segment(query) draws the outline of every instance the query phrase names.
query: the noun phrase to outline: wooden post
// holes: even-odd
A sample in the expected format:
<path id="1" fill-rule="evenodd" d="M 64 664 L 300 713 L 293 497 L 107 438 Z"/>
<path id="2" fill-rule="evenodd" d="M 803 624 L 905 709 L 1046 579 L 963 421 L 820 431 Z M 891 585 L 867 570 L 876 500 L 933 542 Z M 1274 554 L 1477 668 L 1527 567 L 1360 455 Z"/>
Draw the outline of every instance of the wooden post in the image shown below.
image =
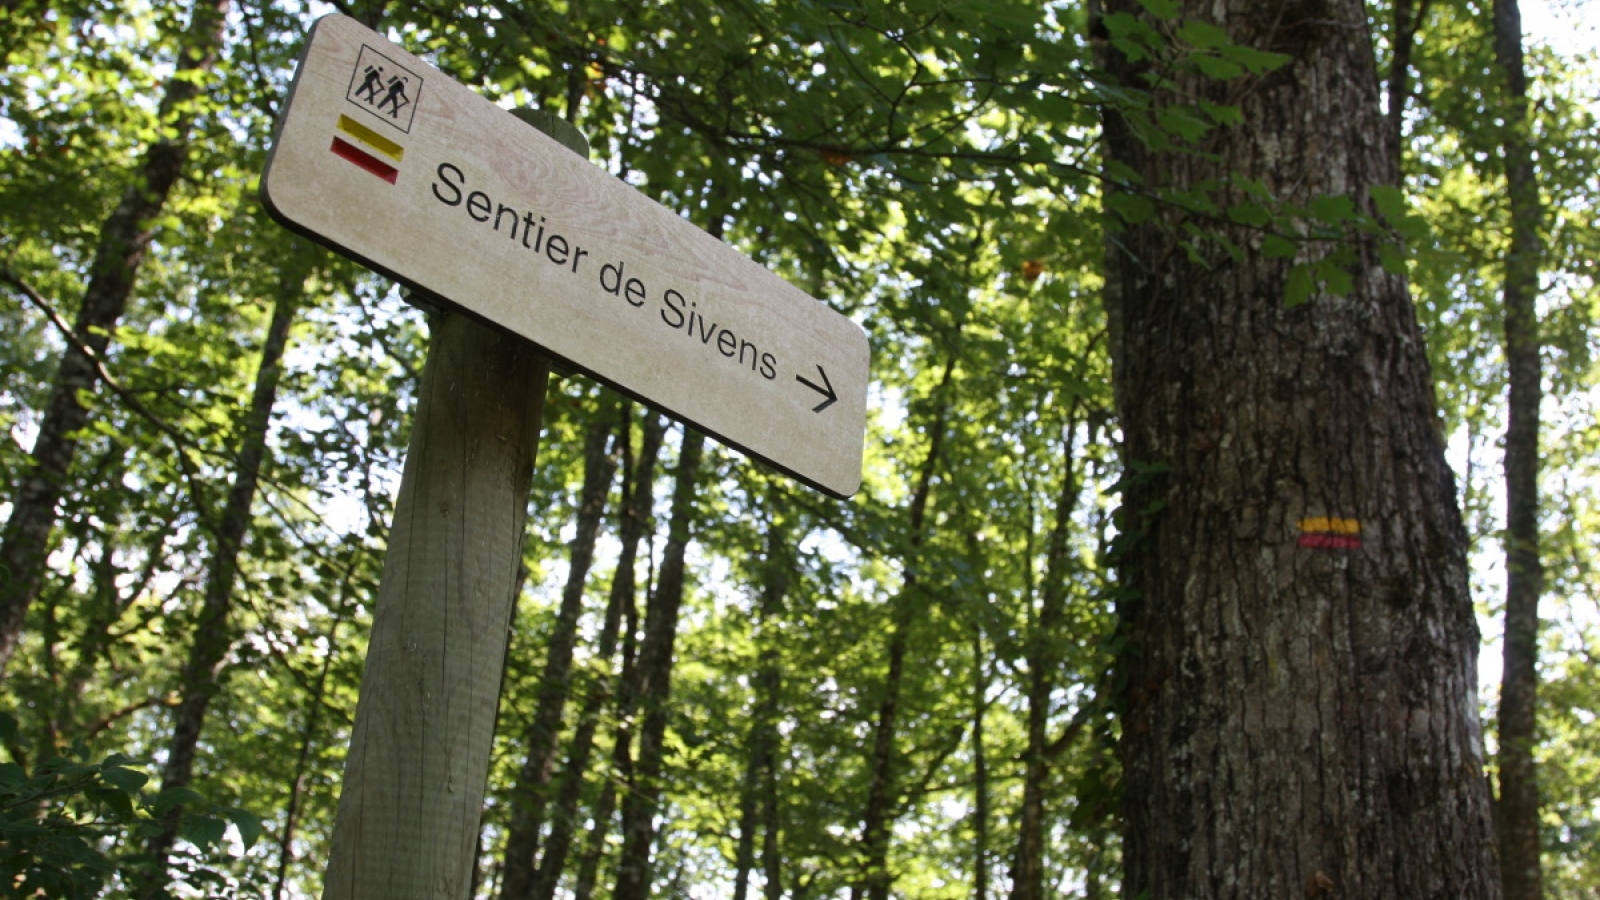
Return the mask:
<path id="1" fill-rule="evenodd" d="M 549 369 L 549 360 L 532 344 L 459 313 L 436 313 L 408 455 L 392 524 L 324 884 L 323 900 L 467 900 L 471 883 L 505 653 L 518 584 L 529 490 Z M 572 126 L 545 112 L 519 109 L 518 116 L 585 156 L 588 143 Z"/>

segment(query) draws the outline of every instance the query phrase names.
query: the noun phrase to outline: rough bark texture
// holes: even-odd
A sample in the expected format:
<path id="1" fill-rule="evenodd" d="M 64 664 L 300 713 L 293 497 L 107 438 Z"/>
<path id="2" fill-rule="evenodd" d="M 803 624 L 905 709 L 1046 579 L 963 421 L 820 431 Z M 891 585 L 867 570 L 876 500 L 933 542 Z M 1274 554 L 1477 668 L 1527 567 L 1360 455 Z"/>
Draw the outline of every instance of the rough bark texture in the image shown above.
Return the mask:
<path id="1" fill-rule="evenodd" d="M 616 426 L 608 409 L 602 409 L 587 429 L 584 454 L 585 466 L 574 537 L 570 546 L 569 571 L 555 625 L 547 643 L 546 662 L 537 693 L 535 711 L 523 739 L 528 752 L 511 795 L 512 810 L 507 830 L 504 868 L 500 896 L 504 900 L 527 900 L 532 894 L 537 869 L 536 860 L 540 831 L 545 823 L 545 809 L 557 748 L 557 737 L 569 694 L 571 669 L 586 582 L 591 567 L 602 514 L 617 468 L 617 456 L 606 449 Z M 611 408 L 615 406 L 614 395 L 607 394 Z"/>
<path id="2" fill-rule="evenodd" d="M 223 45 L 223 28 L 230 0 L 202 0 L 194 8 L 175 75 L 169 80 L 159 111 L 170 135 L 150 146 L 118 204 L 102 226 L 86 289 L 74 325 L 74 343 L 63 353 L 31 454 L 32 462 L 12 497 L 13 508 L 0 540 L 0 674 L 14 653 L 30 607 L 43 582 L 51 532 L 88 413 L 80 395 L 96 386 L 96 360 L 103 358 L 113 331 L 126 309 L 143 257 L 155 234 L 150 222 L 160 213 L 185 164 L 194 113 L 192 107 L 203 82 L 197 76 L 212 70 Z"/>
<path id="3" fill-rule="evenodd" d="M 1539 424 L 1542 389 L 1539 326 L 1536 308 L 1541 260 L 1541 213 L 1532 148 L 1518 0 L 1496 0 L 1494 7 L 1495 56 L 1505 78 L 1503 150 L 1511 212 L 1510 250 L 1506 261 L 1503 293 L 1505 344 L 1509 378 L 1508 418 L 1504 462 L 1507 511 L 1505 542 L 1507 577 L 1502 679 L 1498 727 L 1499 798 L 1497 820 L 1505 900 L 1537 900 L 1543 896 L 1539 836 L 1539 792 L 1534 758 L 1538 679 L 1539 605 L 1543 579 L 1538 526 Z"/>
<path id="4" fill-rule="evenodd" d="M 686 587 L 685 559 L 697 505 L 695 498 L 706 437 L 693 429 L 685 429 L 676 473 L 667 539 L 656 589 L 648 605 L 638 664 L 643 725 L 640 730 L 637 760 L 623 807 L 621 852 L 614 898 L 618 900 L 644 900 L 652 894 L 651 854 L 656 834 L 655 821 L 661 788 L 660 775 L 664 760 L 664 740 L 669 711 L 670 683 L 679 615 Z"/>
<path id="5" fill-rule="evenodd" d="M 1107 283 L 1117 398 L 1127 466 L 1120 554 L 1118 700 L 1122 714 L 1125 896 L 1165 900 L 1276 897 L 1434 900 L 1500 896 L 1475 692 L 1477 632 L 1467 583 L 1464 534 L 1438 424 L 1425 352 L 1404 279 L 1380 268 L 1376 239 L 1355 238 L 1351 292 L 1285 306 L 1290 260 L 1266 258 L 1258 231 L 1226 229 L 1243 253 L 1237 258 L 1201 242 L 1199 262 L 1181 244 L 1182 226 L 1223 227 L 1167 207 L 1111 236 Z M 1245 123 L 1209 134 L 1194 153 L 1151 150 L 1115 110 L 1107 110 L 1108 156 L 1154 185 L 1219 190 L 1223 210 L 1242 198 L 1226 195 L 1230 174 L 1253 179 L 1290 203 L 1345 195 L 1370 212 L 1369 188 L 1397 181 L 1385 142 L 1365 9 L 1358 0 L 1183 0 L 1179 15 L 1220 25 L 1240 44 L 1289 54 L 1290 62 L 1270 75 L 1219 82 L 1177 70 L 1160 104 L 1195 95 L 1238 106 Z M 1122 83 L 1144 89 L 1138 65 L 1108 46 L 1106 64 Z M 1144 15 L 1134 0 L 1113 0 L 1106 12 Z M 1315 243 L 1303 246 L 1299 262 L 1329 251 Z"/>

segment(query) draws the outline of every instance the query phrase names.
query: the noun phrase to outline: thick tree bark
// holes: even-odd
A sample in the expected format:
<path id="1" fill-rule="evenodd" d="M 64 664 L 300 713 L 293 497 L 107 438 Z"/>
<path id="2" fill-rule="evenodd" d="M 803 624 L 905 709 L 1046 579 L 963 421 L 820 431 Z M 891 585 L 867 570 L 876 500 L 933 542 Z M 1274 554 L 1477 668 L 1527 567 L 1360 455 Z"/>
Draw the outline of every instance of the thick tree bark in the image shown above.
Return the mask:
<path id="1" fill-rule="evenodd" d="M 629 469 L 629 479 L 623 490 L 619 557 L 597 643 L 597 659 L 608 662 L 615 657 L 625 608 L 631 608 L 636 591 L 635 565 L 651 514 L 656 466 L 667 423 L 658 414 L 648 413 L 645 422 L 638 459 Z M 580 800 L 604 703 L 621 691 L 597 680 L 590 683 L 568 753 L 554 811 L 551 817 L 552 828 L 538 867 L 532 891 L 535 900 L 552 900 L 574 838 L 575 816 Z M 595 812 L 595 827 L 603 834 L 614 806 Z M 628 458 L 625 425 L 631 413 L 625 405 L 622 412 L 624 427 L 623 455 L 625 466 Z"/>
<path id="2" fill-rule="evenodd" d="M 679 616 L 686 587 L 685 558 L 698 505 L 696 494 L 706 437 L 697 431 L 685 428 L 675 478 L 667 540 L 655 592 L 648 603 L 639 655 L 640 699 L 643 715 L 637 758 L 623 806 L 621 854 L 614 900 L 644 900 L 652 894 L 651 855 L 656 835 L 655 821 L 661 790 L 665 732 L 669 716 L 670 683 Z"/>
<path id="3" fill-rule="evenodd" d="M 1495 56 L 1505 78 L 1503 149 L 1511 214 L 1511 231 L 1503 291 L 1505 344 L 1509 378 L 1508 418 L 1504 462 L 1507 513 L 1505 540 L 1507 579 L 1502 680 L 1498 727 L 1499 801 L 1496 813 L 1505 900 L 1539 900 L 1543 895 L 1539 832 L 1539 790 L 1533 752 L 1537 739 L 1539 607 L 1543 578 L 1538 525 L 1539 426 L 1542 385 L 1537 301 L 1541 260 L 1541 212 L 1532 147 L 1518 0 L 1496 0 L 1494 7 Z"/>
<path id="4" fill-rule="evenodd" d="M 606 448 L 616 430 L 612 412 L 616 406 L 615 395 L 607 391 L 605 404 L 587 428 L 584 451 L 584 479 L 580 492 L 575 534 L 570 546 L 569 571 L 554 629 L 548 639 L 546 661 L 536 697 L 535 712 L 523 738 L 528 752 L 511 793 L 511 814 L 507 829 L 500 900 L 529 900 L 535 880 L 539 835 L 545 821 L 545 806 L 557 749 L 557 737 L 569 693 L 572 658 L 576 644 L 583 597 L 606 500 L 617 469 L 617 455 Z"/>
<path id="5" fill-rule="evenodd" d="M 1329 245 L 1306 241 L 1294 260 L 1263 254 L 1260 232 L 1196 219 L 1169 205 L 1109 241 L 1107 304 L 1112 315 L 1116 397 L 1130 476 L 1124 482 L 1117 673 L 1122 729 L 1125 897 L 1172 898 L 1495 898 L 1500 892 L 1475 694 L 1477 631 L 1467 580 L 1465 536 L 1440 433 L 1425 350 L 1404 278 L 1382 270 L 1376 237 L 1349 237 L 1351 289 L 1344 297 L 1321 293 L 1292 309 L 1284 303 L 1291 265 L 1328 254 Z M 1193 152 L 1151 149 L 1113 108 L 1106 111 L 1107 156 L 1151 185 L 1214 191 L 1221 210 L 1246 200 L 1228 187 L 1250 179 L 1291 204 L 1342 196 L 1371 213 L 1370 188 L 1397 182 L 1384 137 L 1365 8 L 1358 0 L 1180 0 L 1178 15 L 1222 27 L 1238 44 L 1285 53 L 1290 61 L 1269 75 L 1220 82 L 1180 69 L 1153 99 L 1162 104 L 1204 98 L 1237 106 L 1244 124 L 1211 132 Z M 1187 252 L 1183 226 L 1224 230 L 1241 255 Z M 1146 89 L 1139 65 L 1108 48 L 1107 66 L 1121 84 Z M 1145 15 L 1135 0 L 1112 0 L 1106 12 Z"/>
<path id="6" fill-rule="evenodd" d="M 118 204 L 103 225 L 74 327 L 74 341 L 63 353 L 31 454 L 32 460 L 12 499 L 13 508 L 0 539 L 0 674 L 14 653 L 30 607 L 44 579 L 51 534 L 88 412 L 79 395 L 96 386 L 96 361 L 102 358 L 131 297 L 137 274 L 155 233 L 150 221 L 159 214 L 184 168 L 195 111 L 191 108 L 201 89 L 204 74 L 212 70 L 223 47 L 223 31 L 230 0 L 200 0 L 194 7 L 175 73 L 167 84 L 158 115 L 168 135 L 150 146 Z"/>
<path id="7" fill-rule="evenodd" d="M 239 429 L 239 448 L 229 492 L 216 529 L 212 556 L 208 564 L 199 613 L 188 656 L 181 671 L 178 688 L 181 697 L 174 713 L 173 730 L 163 771 L 162 791 L 185 787 L 192 781 L 197 750 L 208 706 L 220 690 L 222 666 L 235 638 L 229 623 L 240 552 L 253 520 L 252 509 L 268 448 L 267 436 L 282 374 L 282 358 L 288 346 L 289 333 L 303 297 L 310 259 L 306 248 L 301 247 L 294 263 L 283 271 L 259 363 L 252 398 Z M 172 809 L 146 846 L 153 863 L 152 882 L 145 886 L 146 896 L 157 896 L 164 883 L 168 857 L 177 837 L 181 822 L 181 807 Z"/>

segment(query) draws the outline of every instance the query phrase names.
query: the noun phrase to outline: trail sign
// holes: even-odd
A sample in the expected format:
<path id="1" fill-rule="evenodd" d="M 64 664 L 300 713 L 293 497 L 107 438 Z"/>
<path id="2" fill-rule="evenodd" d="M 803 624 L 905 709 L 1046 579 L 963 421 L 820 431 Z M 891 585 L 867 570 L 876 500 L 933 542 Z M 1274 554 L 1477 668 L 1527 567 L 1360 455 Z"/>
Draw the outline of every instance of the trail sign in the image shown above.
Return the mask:
<path id="1" fill-rule="evenodd" d="M 316 22 L 282 116 L 262 182 L 263 201 L 276 219 L 393 278 L 411 284 L 532 342 L 562 362 L 649 403 L 831 495 L 847 498 L 860 487 L 869 355 L 862 328 L 745 256 L 347 16 L 331 15 Z"/>

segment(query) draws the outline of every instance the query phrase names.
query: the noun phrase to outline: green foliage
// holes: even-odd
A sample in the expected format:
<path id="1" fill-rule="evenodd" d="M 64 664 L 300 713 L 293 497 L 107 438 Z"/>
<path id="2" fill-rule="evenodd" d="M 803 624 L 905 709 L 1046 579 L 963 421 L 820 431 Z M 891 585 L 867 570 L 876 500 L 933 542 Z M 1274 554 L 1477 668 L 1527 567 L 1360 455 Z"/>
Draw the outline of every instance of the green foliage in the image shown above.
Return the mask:
<path id="1" fill-rule="evenodd" d="M 118 884 L 131 885 L 148 875 L 148 861 L 138 848 L 161 828 L 166 816 L 181 815 L 181 834 L 197 851 L 185 878 L 192 882 L 217 881 L 220 876 L 208 867 L 210 858 L 223 854 L 230 823 L 242 848 L 248 851 L 262 835 L 260 818 L 240 808 L 208 804 L 198 793 L 184 788 L 158 792 L 146 789 L 151 780 L 140 764 L 116 752 L 94 763 L 80 744 L 63 756 L 48 756 L 29 769 L 14 761 L 0 766 L 0 896 L 15 898 L 50 897 L 65 900 L 87 900 Z M 25 751 L 14 715 L 0 712 L 0 739 L 15 756 Z"/>
<path id="2" fill-rule="evenodd" d="M 1103 249 L 1125 223 L 1169 222 L 1196 263 L 1221 268 L 1256 252 L 1291 264 L 1282 299 L 1291 305 L 1347 290 L 1364 253 L 1412 280 L 1433 357 L 1446 429 L 1464 449 L 1464 503 L 1481 549 L 1496 533 L 1494 450 L 1503 409 L 1496 292 L 1505 211 L 1498 187 L 1482 8 L 1433 5 L 1416 61 L 1419 89 L 1407 122 L 1404 187 L 1290 203 L 1273 187 L 1228 171 L 1182 192 L 1137 180 L 1100 160 L 1101 114 L 1115 109 L 1151 148 L 1207 156 L 1208 143 L 1246 126 L 1239 98 L 1288 62 L 1282 54 L 1234 42 L 1217 23 L 1183 18 L 1175 0 L 1144 0 L 1144 16 L 1106 16 L 1104 41 L 1150 66 L 1143 84 L 1109 85 L 1095 62 L 1089 5 L 944 0 L 637 4 L 580 2 L 384 6 L 381 29 L 497 103 L 554 107 L 589 135 L 597 164 L 688 216 L 865 327 L 874 351 L 864 489 L 851 503 L 822 502 L 728 452 L 709 453 L 674 681 L 659 885 L 697 894 L 731 894 L 754 725 L 769 696 L 758 673 L 776 672 L 775 868 L 791 896 L 844 896 L 859 882 L 872 734 L 888 687 L 887 641 L 899 610 L 912 609 L 892 764 L 896 896 L 966 897 L 984 866 L 996 897 L 1017 840 L 1030 666 L 1053 659 L 1048 855 L 1060 883 L 1105 886 L 1117 868 L 1115 722 L 1108 697 L 1115 547 L 1137 535 L 1137 516 L 1115 523 L 1123 476 L 1159 476 L 1117 459 L 1106 316 L 1100 304 Z M 122 891 L 137 874 L 143 838 L 167 804 L 183 799 L 192 856 L 175 867 L 201 891 L 317 892 L 428 327 L 385 283 L 285 232 L 261 214 L 253 185 L 308 23 L 303 8 L 271 4 L 238 11 L 224 56 L 198 103 L 198 135 L 105 363 L 121 392 L 99 385 L 53 541 L 49 581 L 0 692 L 16 712 L 13 761 L 2 770 L 8 853 L 6 890 L 84 897 Z M 0 500 L 15 495 L 63 340 L 34 295 L 70 321 L 104 220 L 161 125 L 156 109 L 187 9 L 168 4 L 24 1 L 0 13 L 0 424 Z M 1546 323 L 1556 406 L 1547 518 L 1562 537 L 1551 562 L 1551 595 L 1578 611 L 1593 597 L 1594 306 L 1596 128 L 1577 68 L 1540 56 L 1538 138 L 1552 218 Z M 230 487 L 268 318 L 280 299 L 298 312 L 228 624 L 231 648 L 217 680 L 192 793 L 160 797 L 129 758 L 161 759 L 215 543 L 215 520 Z M 576 375 L 552 387 L 535 478 L 524 592 L 505 686 L 480 871 L 494 877 L 519 750 L 566 564 L 585 426 L 614 402 Z M 628 724 L 610 696 L 651 593 L 667 523 L 651 522 L 619 651 L 603 659 L 594 644 L 617 563 L 623 489 L 612 487 L 586 597 L 563 747 L 575 736 L 581 702 L 602 691 L 595 757 L 579 774 L 578 841 L 562 886 L 576 888 L 595 816 L 601 893 L 616 856 L 598 807 L 605 790 L 627 791 Z M 1552 871 L 1574 891 L 1593 888 L 1593 636 L 1572 630 L 1556 652 L 1547 719 Z M 1169 96 L 1174 72 L 1200 76 L 1215 91 Z M 788 577 L 777 609 L 760 600 L 774 564 Z M 1046 589 L 1062 591 L 1060 621 L 1043 623 Z M 638 453 L 641 411 L 635 409 L 622 456 Z M 778 527 L 787 545 L 771 560 L 766 537 Z M 654 517 L 666 518 L 663 470 Z"/>

